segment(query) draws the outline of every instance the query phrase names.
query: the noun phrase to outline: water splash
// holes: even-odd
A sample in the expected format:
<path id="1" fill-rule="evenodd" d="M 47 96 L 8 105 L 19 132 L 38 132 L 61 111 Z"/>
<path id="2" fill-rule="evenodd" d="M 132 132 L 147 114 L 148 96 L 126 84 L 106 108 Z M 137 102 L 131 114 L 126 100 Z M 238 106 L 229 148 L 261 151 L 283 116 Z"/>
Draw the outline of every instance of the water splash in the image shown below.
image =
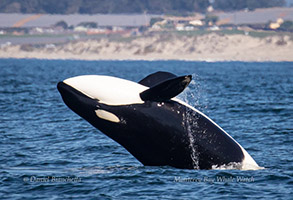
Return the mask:
<path id="1" fill-rule="evenodd" d="M 197 121 L 198 120 L 194 120 L 194 116 L 192 116 L 192 112 L 189 111 L 189 110 L 185 110 L 187 111 L 183 114 L 184 124 L 185 128 L 187 131 L 189 142 L 189 147 L 191 151 L 191 157 L 194 170 L 195 169 L 199 169 L 199 154 L 198 147 L 196 143 L 196 140 L 192 133 L 193 133 L 193 128 L 198 126 Z"/>
<path id="2" fill-rule="evenodd" d="M 214 165 L 213 164 L 212 169 L 217 170 L 231 170 L 236 169 L 241 170 L 242 168 L 242 163 L 236 162 L 231 162 L 231 163 L 220 165 Z"/>
<path id="3" fill-rule="evenodd" d="M 194 170 L 195 169 L 199 169 L 199 154 L 198 147 L 196 143 L 196 139 L 193 135 L 193 132 L 194 128 L 198 126 L 196 118 L 195 113 L 188 109 L 183 113 L 183 125 L 187 131 L 189 142 L 189 147 L 191 151 L 191 157 Z M 200 107 L 200 85 L 198 81 L 194 81 L 199 79 L 197 75 L 193 74 L 192 76 L 194 77 L 192 81 L 190 82 L 189 87 L 186 88 L 183 93 L 181 93 L 177 98 L 195 107 Z"/>
<path id="4" fill-rule="evenodd" d="M 185 128 L 186 129 L 189 141 L 189 147 L 191 151 L 190 155 L 192 160 L 193 168 L 195 169 L 199 169 L 199 155 L 198 146 L 196 141 L 196 137 L 194 137 L 194 130 L 197 129 L 198 131 L 197 117 L 195 113 L 188 109 L 183 113 L 183 124 L 182 124 Z M 201 103 L 203 102 L 207 102 L 202 88 L 200 84 L 199 78 L 197 75 L 193 74 L 194 79 L 190 82 L 189 87 L 185 89 L 183 93 L 180 94 L 177 98 L 186 103 L 200 110 L 206 110 L 208 106 L 202 106 L 206 104 Z M 221 170 L 229 170 L 233 169 L 240 170 L 254 170 L 263 169 L 263 168 L 256 165 L 254 166 L 250 166 L 245 165 L 242 163 L 237 163 L 233 162 L 231 163 L 219 166 L 218 165 L 214 165 L 213 164 L 212 169 Z M 205 130 L 203 130 L 203 135 L 205 135 Z"/>
<path id="5" fill-rule="evenodd" d="M 236 162 L 231 162 L 231 163 L 220 165 L 213 165 L 212 168 L 214 170 L 262 170 L 266 168 L 263 167 L 252 165 L 248 167 L 242 163 Z"/>
<path id="6" fill-rule="evenodd" d="M 207 110 L 207 98 L 205 94 L 206 94 L 204 86 L 201 85 L 200 78 L 198 75 L 194 74 L 192 74 L 192 80 L 187 88 L 181 93 L 175 98 L 177 98 L 185 102 L 203 112 L 206 112 Z"/>

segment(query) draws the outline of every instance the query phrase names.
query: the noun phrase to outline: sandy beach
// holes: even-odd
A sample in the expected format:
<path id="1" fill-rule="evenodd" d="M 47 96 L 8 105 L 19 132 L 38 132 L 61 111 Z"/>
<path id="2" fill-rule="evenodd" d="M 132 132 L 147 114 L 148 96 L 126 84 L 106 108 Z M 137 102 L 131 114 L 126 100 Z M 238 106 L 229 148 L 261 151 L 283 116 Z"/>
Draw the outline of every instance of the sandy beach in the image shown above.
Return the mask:
<path id="1" fill-rule="evenodd" d="M 156 34 L 121 40 L 111 40 L 106 37 L 101 39 L 97 39 L 73 41 L 62 44 L 38 45 L 2 45 L 0 49 L 0 58 L 26 58 L 49 59 L 68 59 L 91 60 L 180 60 L 203 61 L 293 61 L 293 37 L 280 35 L 278 36 L 269 36 L 261 38 L 238 34 L 228 35 L 213 33 L 203 35 L 192 36 L 169 34 Z"/>

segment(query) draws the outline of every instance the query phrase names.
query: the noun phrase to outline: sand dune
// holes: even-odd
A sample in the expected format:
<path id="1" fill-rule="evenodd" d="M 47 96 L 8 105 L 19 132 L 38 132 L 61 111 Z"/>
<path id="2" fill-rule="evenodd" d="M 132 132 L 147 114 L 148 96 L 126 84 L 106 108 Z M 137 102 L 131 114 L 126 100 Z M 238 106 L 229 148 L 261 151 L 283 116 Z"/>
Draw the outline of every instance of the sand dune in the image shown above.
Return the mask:
<path id="1" fill-rule="evenodd" d="M 263 38 L 259 38 L 242 35 L 222 35 L 214 33 L 204 35 L 198 36 L 183 36 L 168 34 L 169 35 L 156 34 L 143 37 L 139 37 L 131 40 L 112 40 L 105 38 L 97 40 L 75 41 L 63 44 L 53 45 L 45 45 L 36 47 L 32 45 L 3 45 L 0 49 L 0 58 L 28 58 L 51 59 L 71 59 L 94 60 L 183 60 L 206 61 L 293 61 L 293 39 L 288 36 L 271 36 Z"/>

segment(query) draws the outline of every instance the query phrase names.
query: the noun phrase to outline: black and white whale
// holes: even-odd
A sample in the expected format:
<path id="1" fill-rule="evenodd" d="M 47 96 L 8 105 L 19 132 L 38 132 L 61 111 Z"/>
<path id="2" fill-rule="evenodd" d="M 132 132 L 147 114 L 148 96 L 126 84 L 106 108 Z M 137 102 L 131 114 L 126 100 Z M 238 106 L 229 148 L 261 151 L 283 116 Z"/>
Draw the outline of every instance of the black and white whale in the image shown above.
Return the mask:
<path id="1" fill-rule="evenodd" d="M 157 72 L 146 77 L 138 83 L 123 79 L 109 76 L 95 75 L 87 75 L 70 78 L 58 83 L 57 87 L 66 105 L 72 110 L 86 120 L 95 127 L 121 145 L 143 164 L 150 166 L 172 166 L 177 168 L 192 169 L 211 169 L 217 167 L 228 165 L 235 165 L 240 169 L 257 169 L 258 165 L 242 146 L 237 142 L 219 126 L 204 114 L 191 106 L 175 97 L 187 87 L 191 80 L 191 75 L 187 76 L 179 76 L 166 72 Z"/>

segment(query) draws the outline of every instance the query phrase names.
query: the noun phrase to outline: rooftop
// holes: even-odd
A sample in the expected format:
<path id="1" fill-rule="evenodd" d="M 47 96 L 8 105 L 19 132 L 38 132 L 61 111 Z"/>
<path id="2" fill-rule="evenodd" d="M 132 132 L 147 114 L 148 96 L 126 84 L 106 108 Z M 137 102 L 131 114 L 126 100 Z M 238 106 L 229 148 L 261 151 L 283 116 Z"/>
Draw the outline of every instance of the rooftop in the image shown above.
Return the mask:
<path id="1" fill-rule="evenodd" d="M 293 8 L 287 8 L 283 7 L 285 8 L 275 8 L 257 9 L 253 11 L 247 11 L 227 12 L 217 12 L 213 14 L 219 17 L 219 23 L 221 24 L 226 23 L 238 25 L 243 24 L 262 24 L 267 23 L 270 21 L 277 21 L 278 18 L 282 18 L 284 20 L 288 20 L 293 21 Z"/>
<path id="2" fill-rule="evenodd" d="M 82 22 L 94 22 L 101 26 L 117 26 L 126 27 L 128 26 L 133 27 L 137 27 L 141 26 L 148 25 L 152 17 L 157 17 L 160 15 L 138 14 L 107 14 L 85 15 L 80 14 L 62 15 L 36 14 L 20 14 L 0 13 L 0 27 L 20 27 L 24 28 L 35 27 L 49 27 L 55 24 L 60 21 L 65 21 L 70 27 L 71 25 L 76 26 Z"/>

